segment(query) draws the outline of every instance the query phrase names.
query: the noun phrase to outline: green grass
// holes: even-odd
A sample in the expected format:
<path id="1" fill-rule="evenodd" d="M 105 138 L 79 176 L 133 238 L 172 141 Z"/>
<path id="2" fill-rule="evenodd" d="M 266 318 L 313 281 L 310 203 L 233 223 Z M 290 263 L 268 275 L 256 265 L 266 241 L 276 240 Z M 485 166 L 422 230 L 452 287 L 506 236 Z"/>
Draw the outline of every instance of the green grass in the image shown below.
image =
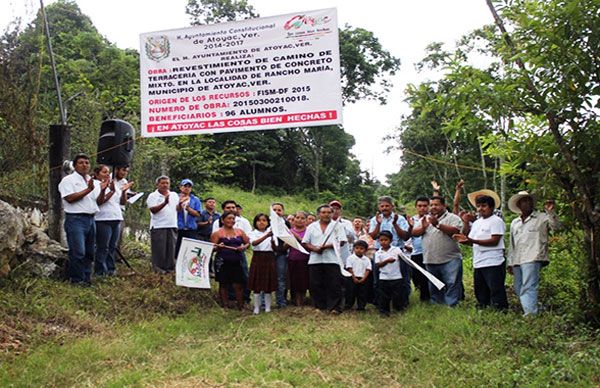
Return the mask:
<path id="1" fill-rule="evenodd" d="M 218 207 L 223 200 L 232 199 L 241 204 L 244 209 L 243 215 L 250 220 L 257 214 L 261 212 L 269 214 L 270 206 L 273 202 L 280 202 L 284 204 L 286 213 L 291 214 L 301 210 L 306 212 L 315 213 L 316 209 L 321 203 L 317 201 L 311 201 L 300 195 L 293 196 L 287 195 L 263 194 L 259 193 L 253 194 L 234 187 L 216 185 L 209 188 L 207 191 L 200 194 L 203 199 L 209 196 L 215 197 L 219 203 Z"/>
<path id="2" fill-rule="evenodd" d="M 149 274 L 148 261 L 133 259 L 138 274 L 98 282 L 91 288 L 79 288 L 57 281 L 16 276 L 0 283 L 0 386 L 71 386 L 75 385 L 118 386 L 174 385 L 179 386 L 233 385 L 372 386 L 536 386 L 545 385 L 600 386 L 600 343 L 592 330 L 556 314 L 546 313 L 535 319 L 523 319 L 517 309 L 504 314 L 491 311 L 478 311 L 473 306 L 469 270 L 466 265 L 467 302 L 455 309 L 421 304 L 413 297 L 410 308 L 403 314 L 383 319 L 372 309 L 363 314 L 348 311 L 340 316 L 327 315 L 308 308 L 290 308 L 256 316 L 216 307 L 211 291 L 191 290 L 174 286 L 172 278 Z M 127 252 L 144 255 L 144 246 Z"/>
<path id="3" fill-rule="evenodd" d="M 260 212 L 269 214 L 272 202 L 280 202 L 284 204 L 286 214 L 293 214 L 297 211 L 304 211 L 315 214 L 317 208 L 322 202 L 309 200 L 302 196 L 298 195 L 279 195 L 259 193 L 254 194 L 246 192 L 239 188 L 232 186 L 212 185 L 207 190 L 193 193 L 201 198 L 214 197 L 217 201 L 217 212 L 222 213 L 220 205 L 223 201 L 232 199 L 243 206 L 243 216 L 252 223 L 253 217 Z M 144 198 L 134 205 L 129 207 L 126 213 L 126 218 L 128 222 L 144 227 L 149 224 L 150 217 L 149 212 L 146 208 L 146 203 Z"/>
<path id="4" fill-rule="evenodd" d="M 465 249 L 464 274 L 467 301 L 456 309 L 420 304 L 414 294 L 408 312 L 385 319 L 372 309 L 365 314 L 348 312 L 336 317 L 320 313 L 310 308 L 291 308 L 257 316 L 221 309 L 216 305 L 213 292 L 176 287 L 172 278 L 150 274 L 149 249 L 145 245 L 128 242 L 124 250 L 139 274 L 97 281 L 92 288 L 74 287 L 59 281 L 14 274 L 8 279 L 0 279 L 0 386 L 172 386 L 242 385 L 247 386 L 447 386 L 600 386 L 600 343 L 598 333 L 578 322 L 582 286 L 579 271 L 582 256 L 573 236 L 556 236 L 550 250 L 552 263 L 543 273 L 539 296 L 549 309 L 535 319 L 522 318 L 515 296 L 509 293 L 512 310 L 505 314 L 474 309 L 470 249 Z M 213 195 L 220 201 L 231 198 L 245 205 L 245 216 L 251 219 L 257 212 L 267 212 L 272 201 L 283 201 L 289 213 L 299 210 L 313 211 L 319 203 L 299 197 L 283 197 L 260 194 L 253 195 L 231 187 L 215 186 L 201 196 Z"/>

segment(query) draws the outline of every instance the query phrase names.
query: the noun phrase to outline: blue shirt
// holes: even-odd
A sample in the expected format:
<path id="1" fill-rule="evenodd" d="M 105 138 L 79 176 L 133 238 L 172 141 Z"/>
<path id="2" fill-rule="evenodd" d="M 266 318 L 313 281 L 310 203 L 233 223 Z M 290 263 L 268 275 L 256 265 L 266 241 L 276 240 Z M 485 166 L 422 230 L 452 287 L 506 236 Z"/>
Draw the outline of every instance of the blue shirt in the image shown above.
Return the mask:
<path id="1" fill-rule="evenodd" d="M 213 223 L 218 220 L 219 220 L 221 215 L 215 211 L 212 215 L 212 223 L 208 223 L 208 224 L 204 226 L 199 228 L 199 235 L 207 238 L 211 236 L 213 227 Z M 211 216 L 211 215 L 207 210 L 203 210 L 200 215 L 196 220 L 196 222 L 207 222 Z"/>
<path id="2" fill-rule="evenodd" d="M 196 218 L 184 210 L 182 210 L 177 212 L 177 221 L 178 229 L 187 230 L 197 230 Z M 192 194 L 190 195 L 189 207 L 194 210 L 198 212 L 202 211 L 202 207 L 200 199 Z"/>
<path id="3" fill-rule="evenodd" d="M 382 220 L 379 231 L 390 231 L 393 237 L 391 246 L 395 246 L 400 248 L 404 248 L 405 241 L 399 237 L 394 227 L 393 226 L 393 222 L 395 214 L 392 212 L 388 218 L 382 216 Z M 408 231 L 409 227 L 407 220 L 403 216 L 399 215 L 396 223 L 403 231 Z M 370 221 L 369 234 L 376 228 L 377 224 L 376 217 L 372 217 Z M 375 238 L 375 248 L 380 249 L 379 239 Z"/>
<path id="4" fill-rule="evenodd" d="M 418 236 L 418 237 L 413 236 L 412 238 L 411 236 L 413 250 L 412 251 L 411 255 L 418 255 L 423 253 L 422 242 L 422 236 Z M 412 217 L 415 223 L 419 221 L 420 219 L 421 218 L 416 215 Z"/>

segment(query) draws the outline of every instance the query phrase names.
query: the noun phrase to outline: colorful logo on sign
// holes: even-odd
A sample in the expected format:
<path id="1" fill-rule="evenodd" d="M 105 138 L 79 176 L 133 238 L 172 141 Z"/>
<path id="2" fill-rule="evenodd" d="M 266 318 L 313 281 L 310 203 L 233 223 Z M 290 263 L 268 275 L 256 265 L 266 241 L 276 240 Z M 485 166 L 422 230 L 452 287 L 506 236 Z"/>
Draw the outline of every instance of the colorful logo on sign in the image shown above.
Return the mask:
<path id="1" fill-rule="evenodd" d="M 328 23 L 332 20 L 329 16 L 317 17 L 313 17 L 305 15 L 296 15 L 287 21 L 284 25 L 285 30 L 295 29 L 299 29 L 304 26 L 315 27 L 313 26 L 323 25 Z"/>
<path id="2" fill-rule="evenodd" d="M 146 54 L 148 58 L 157 62 L 168 57 L 170 53 L 170 44 L 168 38 L 164 34 L 159 36 L 151 36 L 146 39 L 145 50 Z"/>
<path id="3" fill-rule="evenodd" d="M 206 260 L 206 255 L 202 253 L 201 248 L 197 248 L 192 251 L 196 255 L 189 260 L 188 265 L 188 271 L 192 276 L 202 278 L 206 269 L 204 264 Z"/>

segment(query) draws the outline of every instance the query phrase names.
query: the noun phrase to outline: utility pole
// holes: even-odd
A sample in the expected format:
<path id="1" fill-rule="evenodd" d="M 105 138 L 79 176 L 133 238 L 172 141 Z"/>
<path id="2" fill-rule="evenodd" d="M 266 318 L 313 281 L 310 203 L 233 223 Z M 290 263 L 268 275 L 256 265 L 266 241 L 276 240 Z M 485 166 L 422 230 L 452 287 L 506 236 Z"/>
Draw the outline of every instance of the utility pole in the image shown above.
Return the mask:
<path id="1" fill-rule="evenodd" d="M 62 232 L 63 218 L 62 203 L 59 191 L 58 186 L 63 176 L 63 171 L 62 167 L 63 161 L 69 159 L 70 155 L 70 132 L 67 123 L 66 113 L 63 104 L 61 93 L 61 88 L 56 68 L 55 60 L 51 42 L 50 30 L 47 16 L 44 7 L 43 0 L 40 0 L 40 9 L 44 24 L 49 56 L 57 94 L 58 107 L 60 112 L 61 124 L 57 125 L 50 125 L 49 130 L 49 178 L 48 201 L 49 205 L 48 216 L 48 233 L 49 237 L 66 245 L 66 240 Z"/>

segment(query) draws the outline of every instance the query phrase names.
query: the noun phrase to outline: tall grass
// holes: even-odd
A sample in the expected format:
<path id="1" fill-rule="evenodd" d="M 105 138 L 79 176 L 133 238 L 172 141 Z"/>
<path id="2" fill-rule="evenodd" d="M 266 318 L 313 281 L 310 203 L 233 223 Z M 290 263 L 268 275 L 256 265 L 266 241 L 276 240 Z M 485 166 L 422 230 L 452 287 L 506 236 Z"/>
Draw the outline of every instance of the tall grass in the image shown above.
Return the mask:
<path id="1" fill-rule="evenodd" d="M 324 314 L 309 307 L 292 307 L 257 316 L 216 307 L 211 291 L 193 290 L 174 286 L 172 277 L 149 274 L 148 260 L 130 259 L 139 274 L 99 281 L 91 288 L 78 288 L 58 281 L 17 276 L 0 283 L 3 296 L 0 303 L 0 386 L 68 386 L 79 385 L 106 386 L 149 385 L 200 386 L 213 385 L 390 386 L 479 386 L 554 385 L 591 386 L 600 384 L 600 348 L 597 333 L 560 315 L 546 312 L 535 319 L 524 319 L 517 308 L 506 313 L 475 310 L 469 275 L 466 275 L 467 301 L 455 309 L 419 303 L 415 294 L 406 313 L 382 319 L 370 305 L 366 313 L 346 312 L 339 316 Z"/>

